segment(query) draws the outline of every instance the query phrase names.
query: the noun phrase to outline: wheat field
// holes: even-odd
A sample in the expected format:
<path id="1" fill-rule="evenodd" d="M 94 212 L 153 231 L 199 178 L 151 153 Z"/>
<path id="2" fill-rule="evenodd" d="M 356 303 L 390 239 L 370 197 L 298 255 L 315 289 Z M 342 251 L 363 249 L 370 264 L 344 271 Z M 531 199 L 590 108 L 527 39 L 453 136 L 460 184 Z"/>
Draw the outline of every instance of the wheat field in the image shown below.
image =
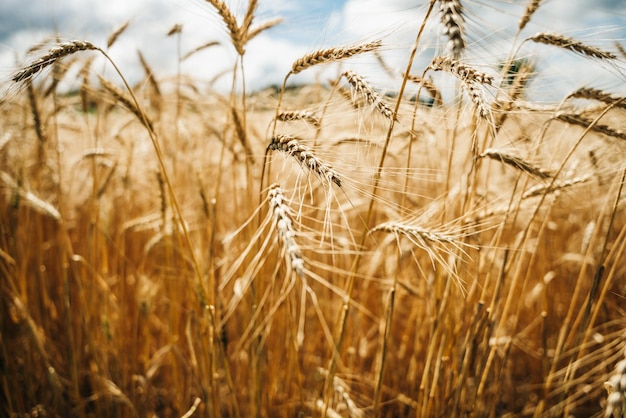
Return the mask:
<path id="1" fill-rule="evenodd" d="M 546 77 L 530 55 L 518 55 L 521 46 L 575 57 L 587 65 L 610 68 L 625 80 L 626 58 L 622 41 L 599 46 L 565 35 L 545 32 L 523 37 L 525 27 L 541 9 L 542 1 L 524 2 L 515 40 L 498 66 L 480 65 L 464 58 L 474 48 L 464 0 L 422 1 L 424 21 L 414 22 L 414 42 L 405 49 L 401 68 L 385 57 L 391 47 L 383 36 L 316 50 L 295 59 L 281 85 L 257 91 L 245 90 L 245 62 L 256 36 L 281 24 L 280 19 L 256 20 L 257 1 L 249 0 L 242 11 L 221 0 L 206 0 L 207 10 L 218 16 L 231 44 L 207 43 L 186 54 L 202 54 L 214 47 L 233 50 L 232 91 L 221 92 L 182 74 L 161 74 L 139 53 L 145 79 L 131 86 L 109 54 L 129 22 L 112 32 L 105 46 L 78 39 L 36 45 L 3 87 L 0 152 L 0 408 L 2 416 L 151 417 L 404 417 L 623 416 L 626 411 L 626 295 L 624 182 L 626 175 L 626 98 L 599 85 L 575 86 L 555 103 L 531 95 L 531 84 Z M 372 69 L 383 71 L 396 88 L 378 88 Z M 300 74 L 325 70 L 316 83 L 299 83 Z M 65 92 L 58 87 L 73 73 L 75 88 Z M 180 26 L 162 30 L 170 37 L 185 36 Z M 429 65 L 417 65 L 426 54 Z"/>

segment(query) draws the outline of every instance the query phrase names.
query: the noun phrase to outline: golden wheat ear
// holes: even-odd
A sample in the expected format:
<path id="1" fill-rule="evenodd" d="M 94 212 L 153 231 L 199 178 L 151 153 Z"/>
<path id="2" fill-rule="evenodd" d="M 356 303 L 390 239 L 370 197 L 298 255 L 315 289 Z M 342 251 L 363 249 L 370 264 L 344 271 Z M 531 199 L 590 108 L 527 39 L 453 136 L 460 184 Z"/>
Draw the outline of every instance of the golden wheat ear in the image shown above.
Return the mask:
<path id="1" fill-rule="evenodd" d="M 292 64 L 290 74 L 296 74 L 314 66 L 331 62 L 335 62 L 357 55 L 373 51 L 381 47 L 382 45 L 382 40 L 377 40 L 351 47 L 340 47 L 317 50 L 298 59 Z"/>
<path id="2" fill-rule="evenodd" d="M 12 77 L 12 81 L 17 82 L 21 82 L 26 81 L 47 67 L 53 64 L 57 61 L 65 57 L 80 51 L 95 50 L 101 51 L 99 48 L 87 41 L 74 40 L 58 44 L 58 45 L 49 50 L 46 54 L 42 55 L 37 59 L 18 72 Z"/>
<path id="3" fill-rule="evenodd" d="M 611 52 L 603 50 L 599 48 L 587 45 L 581 42 L 565 36 L 557 34 L 542 32 L 544 33 L 539 33 L 527 39 L 534 42 L 549 45 L 564 49 L 569 50 L 582 55 L 599 59 L 607 59 L 611 60 L 617 58 L 617 56 Z"/>
<path id="4" fill-rule="evenodd" d="M 266 150 L 275 150 L 284 152 L 293 157 L 304 167 L 317 174 L 322 179 L 329 183 L 333 183 L 340 187 L 342 186 L 342 178 L 330 165 L 322 160 L 309 148 L 302 144 L 299 138 L 293 136 L 280 134 L 273 137 Z"/>

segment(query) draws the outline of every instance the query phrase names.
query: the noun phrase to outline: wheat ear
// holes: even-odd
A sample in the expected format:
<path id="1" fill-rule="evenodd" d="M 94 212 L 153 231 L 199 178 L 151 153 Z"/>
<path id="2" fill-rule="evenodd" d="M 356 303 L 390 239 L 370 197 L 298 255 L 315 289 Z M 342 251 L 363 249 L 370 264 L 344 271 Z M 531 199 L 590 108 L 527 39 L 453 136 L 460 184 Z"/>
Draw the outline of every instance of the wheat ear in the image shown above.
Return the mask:
<path id="1" fill-rule="evenodd" d="M 61 43 L 51 49 L 45 54 L 41 56 L 36 60 L 28 65 L 12 77 L 12 81 L 17 82 L 21 82 L 32 78 L 33 76 L 62 58 L 80 51 L 91 50 L 96 50 L 100 51 L 100 48 L 87 41 L 74 40 L 67 42 Z"/>
<path id="2" fill-rule="evenodd" d="M 188 58 L 196 53 L 208 48 L 221 44 L 217 41 L 210 41 L 195 48 L 187 53 L 181 57 L 181 61 L 188 59 Z"/>
<path id="3" fill-rule="evenodd" d="M 301 144 L 299 139 L 293 136 L 287 135 L 275 135 L 266 149 L 271 150 L 276 150 L 284 152 L 292 156 L 302 165 L 306 167 L 310 170 L 316 173 L 323 179 L 340 187 L 342 186 L 342 180 L 338 173 L 328 164 L 324 162 L 313 153 L 311 149 Z"/>
<path id="4" fill-rule="evenodd" d="M 616 55 L 610 52 L 602 50 L 598 48 L 584 44 L 571 38 L 557 34 L 547 33 L 539 33 L 527 39 L 535 42 L 550 45 L 569 50 L 582 55 L 602 59 L 617 59 Z"/>
<path id="5" fill-rule="evenodd" d="M 614 97 L 610 94 L 598 89 L 593 88 L 589 88 L 583 87 L 570 94 L 570 97 L 575 98 L 579 98 L 589 100 L 593 100 L 601 102 L 608 104 L 613 104 L 617 107 L 626 109 L 626 98 L 622 97 Z"/>
<path id="6" fill-rule="evenodd" d="M 316 65 L 342 60 L 357 55 L 376 50 L 382 45 L 382 40 L 376 40 L 371 42 L 349 47 L 343 47 L 324 49 L 318 50 L 312 53 L 305 55 L 294 62 L 291 69 L 290 74 L 296 74 L 309 68 Z"/>
<path id="7" fill-rule="evenodd" d="M 285 198 L 283 190 L 277 183 L 270 186 L 268 194 L 268 202 L 278 233 L 279 238 L 285 250 L 285 257 L 293 270 L 300 276 L 304 276 L 304 260 L 302 256 L 300 247 L 295 240 L 296 233 L 293 225 L 290 208 L 285 202 Z"/>
<path id="8" fill-rule="evenodd" d="M 103 77 L 98 75 L 99 80 L 103 88 L 109 92 L 113 97 L 114 99 L 118 101 L 122 104 L 136 116 L 142 124 L 146 124 L 146 127 L 152 131 L 153 131 L 153 123 L 148 117 L 142 110 L 138 108 L 134 100 L 128 96 L 121 90 L 112 83 Z"/>
<path id="9" fill-rule="evenodd" d="M 439 0 L 440 8 L 441 21 L 444 27 L 444 33 L 449 39 L 447 46 L 447 49 L 454 59 L 459 59 L 462 51 L 466 45 L 463 35 L 464 35 L 463 26 L 464 23 L 462 3 L 458 0 Z"/>
<path id="10" fill-rule="evenodd" d="M 524 14 L 520 20 L 518 26 L 518 30 L 520 31 L 524 29 L 527 24 L 530 20 L 532 16 L 538 8 L 540 6 L 541 0 L 530 0 L 530 1 L 527 6 Z"/>
<path id="11" fill-rule="evenodd" d="M 471 82 L 476 82 L 482 84 L 487 84 L 491 85 L 493 81 L 493 76 L 487 74 L 479 71 L 468 65 L 448 57 L 439 56 L 434 58 L 428 68 L 435 71 L 445 71 L 454 75 L 464 81 Z"/>
<path id="12" fill-rule="evenodd" d="M 569 124 L 580 126 L 584 128 L 589 128 L 591 125 L 591 130 L 609 136 L 617 138 L 622 140 L 626 140 L 626 134 L 620 130 L 614 129 L 606 125 L 600 124 L 594 124 L 592 120 L 588 119 L 576 114 L 558 113 L 555 118 Z"/>
<path id="13" fill-rule="evenodd" d="M 300 120 L 310 124 L 316 127 L 320 127 L 320 119 L 314 113 L 307 111 L 287 111 L 281 112 L 278 116 L 278 120 L 283 122 L 290 121 L 296 121 Z"/>
<path id="14" fill-rule="evenodd" d="M 209 3 L 214 7 L 222 19 L 228 29 L 231 40 L 235 48 L 240 55 L 244 55 L 244 43 L 242 38 L 240 29 L 238 25 L 235 17 L 230 10 L 223 1 L 219 0 L 205 0 Z"/>
<path id="15" fill-rule="evenodd" d="M 247 43 L 248 42 L 264 31 L 269 29 L 283 22 L 283 18 L 279 17 L 274 19 L 268 20 L 250 28 L 246 36 Z"/>
<path id="16" fill-rule="evenodd" d="M 514 155 L 505 152 L 501 150 L 489 148 L 484 151 L 480 156 L 482 158 L 487 157 L 491 159 L 496 160 L 536 177 L 543 179 L 551 178 L 551 173 L 547 170 L 534 166 L 528 162 Z"/>
<path id="17" fill-rule="evenodd" d="M 367 102 L 374 107 L 384 116 L 389 119 L 393 119 L 393 111 L 391 108 L 375 90 L 360 76 L 352 71 L 345 71 L 342 75 L 354 89 L 356 93 L 360 93 Z"/>
<path id="18" fill-rule="evenodd" d="M 604 386 L 608 393 L 607 403 L 605 409 L 605 418 L 618 417 L 626 415 L 626 357 L 616 364 L 614 372 Z M 626 356 L 626 352 L 623 354 Z"/>
<path id="19" fill-rule="evenodd" d="M 128 20 L 112 32 L 107 39 L 107 48 L 111 48 L 111 47 L 117 40 L 122 33 L 129 27 L 130 21 L 131 20 Z"/>
<path id="20" fill-rule="evenodd" d="M 551 185 L 539 184 L 535 186 L 530 188 L 523 193 L 522 199 L 526 199 L 542 195 L 547 193 L 551 193 L 571 187 L 577 184 L 584 183 L 590 180 L 591 176 L 586 174 L 585 176 L 572 178 L 561 182 L 555 182 Z"/>

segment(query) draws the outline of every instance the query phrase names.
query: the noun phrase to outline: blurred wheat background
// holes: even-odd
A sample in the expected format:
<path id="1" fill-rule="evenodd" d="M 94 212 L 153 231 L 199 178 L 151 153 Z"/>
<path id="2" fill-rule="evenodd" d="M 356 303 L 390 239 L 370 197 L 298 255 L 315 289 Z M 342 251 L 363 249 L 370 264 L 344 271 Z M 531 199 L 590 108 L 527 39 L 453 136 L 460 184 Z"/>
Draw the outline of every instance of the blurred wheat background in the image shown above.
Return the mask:
<path id="1" fill-rule="evenodd" d="M 115 51 L 134 23 L 120 22 L 101 43 L 90 39 L 70 40 L 61 33 L 32 46 L 2 83 L 0 146 L 0 410 L 3 416 L 154 417 L 229 416 L 419 417 L 482 416 L 623 416 L 626 410 L 626 271 L 623 260 L 626 241 L 624 198 L 626 127 L 624 25 L 608 23 L 591 32 L 527 31 L 551 2 L 519 1 L 510 10 L 497 2 L 434 0 L 412 5 L 405 26 L 330 45 L 311 45 L 261 87 L 245 76 L 258 70 L 258 39 L 282 26 L 280 16 L 263 12 L 263 2 L 197 1 L 213 23 L 206 28 L 208 41 L 184 49 L 185 22 L 162 28 L 162 39 L 133 52 L 138 73 L 117 62 Z M 508 36 L 484 25 L 481 10 L 504 11 L 516 22 Z M 149 57 L 166 41 L 178 46 L 168 58 L 172 72 L 152 64 Z M 206 79 L 183 71 L 183 63 L 193 59 L 220 72 Z M 216 59 L 212 51 L 227 51 L 229 60 Z M 625 10 L 617 9 L 613 18 L 626 20 Z"/>

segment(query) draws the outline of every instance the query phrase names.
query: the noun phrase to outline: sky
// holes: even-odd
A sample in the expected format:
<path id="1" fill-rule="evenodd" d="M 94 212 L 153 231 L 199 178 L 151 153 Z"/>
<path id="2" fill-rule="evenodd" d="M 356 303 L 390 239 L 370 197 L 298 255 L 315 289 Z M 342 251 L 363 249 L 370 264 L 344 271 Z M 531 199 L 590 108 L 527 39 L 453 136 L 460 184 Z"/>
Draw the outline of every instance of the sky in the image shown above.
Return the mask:
<path id="1" fill-rule="evenodd" d="M 104 48 L 109 33 L 130 19 L 130 25 L 108 52 L 131 82 L 140 80 L 143 75 L 136 53 L 140 50 L 155 72 L 158 79 L 171 78 L 177 71 L 177 39 L 165 35 L 174 24 L 181 24 L 183 28 L 180 39 L 182 54 L 210 41 L 218 41 L 222 44 L 196 54 L 181 64 L 182 72 L 200 80 L 213 80 L 215 89 L 230 88 L 230 77 L 219 75 L 232 68 L 236 57 L 223 24 L 210 4 L 202 0 L 28 0 L 29 7 L 23 7 L 23 0 L 1 0 L 0 5 L 0 82 L 6 83 L 19 66 L 35 58 L 25 53 L 32 45 L 51 38 L 88 40 Z M 384 44 L 381 54 L 392 67 L 400 70 L 406 66 L 410 48 L 426 11 L 427 0 L 260 0 L 254 22 L 259 23 L 279 16 L 284 19 L 282 24 L 263 33 L 249 43 L 244 59 L 246 84 L 252 90 L 281 82 L 295 59 L 318 48 L 358 43 L 382 37 Z M 614 51 L 616 41 L 626 47 L 626 0 L 545 0 L 522 35 L 522 39 L 538 32 L 553 32 L 574 37 L 589 44 Z M 586 85 L 626 94 L 625 58 L 621 64 L 592 62 L 565 51 L 518 40 L 519 50 L 516 56 L 532 56 L 538 68 L 546 71 L 534 87 L 546 97 L 556 101 L 566 92 Z M 497 64 L 510 54 L 515 28 L 529 0 L 461 0 L 465 8 L 466 32 L 470 44 L 464 60 L 488 72 L 497 70 Z M 436 15 L 427 27 L 414 67 L 419 74 L 436 53 L 442 53 L 446 42 Z M 346 67 L 353 65 L 375 85 L 391 90 L 399 88 L 397 80 L 388 78 L 372 56 L 345 63 Z M 304 83 L 332 76 L 337 69 L 330 68 L 298 74 L 293 82 Z M 247 6 L 248 0 L 225 1 L 240 20 Z"/>

